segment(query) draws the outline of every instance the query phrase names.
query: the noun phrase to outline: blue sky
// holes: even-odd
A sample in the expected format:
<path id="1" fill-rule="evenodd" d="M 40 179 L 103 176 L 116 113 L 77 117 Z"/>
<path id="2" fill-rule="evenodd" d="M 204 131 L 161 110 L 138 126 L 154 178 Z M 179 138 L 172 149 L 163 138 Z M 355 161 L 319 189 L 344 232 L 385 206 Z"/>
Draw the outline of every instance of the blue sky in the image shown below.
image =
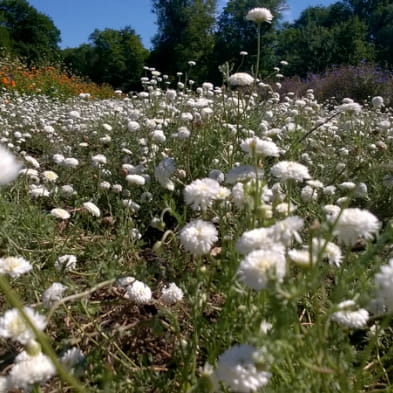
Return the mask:
<path id="1" fill-rule="evenodd" d="M 155 15 L 151 13 L 151 0 L 105 0 L 29 0 L 29 3 L 39 11 L 49 16 L 61 32 L 62 41 L 60 47 L 76 47 L 83 43 L 88 42 L 88 38 L 95 28 L 101 29 L 108 28 L 119 29 L 129 25 L 141 36 L 144 46 L 150 49 L 151 43 L 151 39 L 156 32 Z M 325 6 L 336 2 L 332 0 L 286 0 L 289 6 L 289 10 L 285 12 L 285 19 L 290 20 L 296 19 L 299 16 L 301 11 L 309 6 L 323 5 Z M 226 0 L 218 0 L 221 6 L 225 5 Z"/>

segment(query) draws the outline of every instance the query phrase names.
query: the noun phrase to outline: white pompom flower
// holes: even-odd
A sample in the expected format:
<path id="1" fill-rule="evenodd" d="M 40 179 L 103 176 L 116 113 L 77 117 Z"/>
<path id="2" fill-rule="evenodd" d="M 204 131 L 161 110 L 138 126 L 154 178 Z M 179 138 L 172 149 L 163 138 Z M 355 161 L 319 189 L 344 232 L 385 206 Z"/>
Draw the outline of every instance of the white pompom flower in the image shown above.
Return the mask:
<path id="1" fill-rule="evenodd" d="M 209 253 L 209 252 L 213 245 L 218 239 L 218 234 L 217 230 L 213 224 L 209 222 L 198 219 L 190 222 L 181 230 L 179 237 L 180 237 L 180 241 L 185 250 L 189 252 L 195 256 L 200 256 Z"/>
<path id="2" fill-rule="evenodd" d="M 262 7 L 259 7 L 251 9 L 248 13 L 247 12 L 246 19 L 255 23 L 259 24 L 264 22 L 271 23 L 273 16 L 270 10 L 266 8 Z"/>

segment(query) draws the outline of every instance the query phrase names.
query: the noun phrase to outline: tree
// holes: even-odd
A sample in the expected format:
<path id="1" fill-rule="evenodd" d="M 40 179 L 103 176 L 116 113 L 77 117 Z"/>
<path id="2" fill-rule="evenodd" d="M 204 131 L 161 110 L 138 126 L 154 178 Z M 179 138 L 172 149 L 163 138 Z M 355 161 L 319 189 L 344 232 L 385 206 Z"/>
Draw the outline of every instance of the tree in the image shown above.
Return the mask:
<path id="1" fill-rule="evenodd" d="M 80 74 L 90 77 L 91 80 L 97 83 L 107 83 L 117 88 L 127 91 L 131 89 L 135 89 L 139 84 L 143 70 L 143 66 L 149 52 L 143 46 L 140 38 L 131 27 L 126 27 L 120 30 L 109 29 L 101 30 L 96 29 L 89 37 L 90 43 L 84 44 L 77 48 L 68 49 L 63 52 L 64 62 L 74 71 Z"/>
<path id="2" fill-rule="evenodd" d="M 0 45 L 4 46 L 13 54 L 20 57 L 25 58 L 28 63 L 41 63 L 45 61 L 49 62 L 57 58 L 59 51 L 58 43 L 60 42 L 60 32 L 49 17 L 39 12 L 34 8 L 25 0 L 2 0 L 0 3 Z"/>
<path id="3" fill-rule="evenodd" d="M 277 53 L 290 63 L 286 71 L 287 75 L 298 75 L 303 76 L 311 72 L 324 72 L 330 65 L 351 64 L 356 64 L 363 60 L 374 60 L 374 46 L 367 39 L 367 25 L 357 17 L 345 3 L 339 2 L 327 7 L 310 7 L 304 10 L 299 18 L 292 25 L 286 24 L 278 35 Z"/>
<path id="4" fill-rule="evenodd" d="M 376 57 L 379 63 L 392 67 L 393 65 L 393 0 L 345 0 L 348 5 L 352 8 L 353 13 L 359 17 L 368 27 L 368 40 L 374 44 L 377 52 Z"/>
<path id="5" fill-rule="evenodd" d="M 219 18 L 216 35 L 215 58 L 215 74 L 214 79 L 218 78 L 218 66 L 226 62 L 233 64 L 236 67 L 239 63 L 240 58 L 239 53 L 243 51 L 250 53 L 245 62 L 243 62 L 244 70 L 250 71 L 250 68 L 255 64 L 256 48 L 256 24 L 246 20 L 246 16 L 249 10 L 256 7 L 264 7 L 270 9 L 274 17 L 271 25 L 266 23 L 262 24 L 261 28 L 262 38 L 261 42 L 262 46 L 261 69 L 268 73 L 275 64 L 274 54 L 275 36 L 275 28 L 282 12 L 286 6 L 285 0 L 230 0 L 227 4 Z"/>
<path id="6" fill-rule="evenodd" d="M 192 79 L 196 79 L 200 81 L 205 78 L 209 64 L 209 60 L 214 47 L 214 32 L 216 4 L 216 0 L 153 0 L 153 11 L 157 17 L 158 32 L 153 39 L 153 50 L 149 62 L 152 65 L 156 67 L 161 71 L 170 75 L 174 75 L 178 72 L 186 69 L 188 61 L 194 61 L 198 64 L 192 75 Z"/>

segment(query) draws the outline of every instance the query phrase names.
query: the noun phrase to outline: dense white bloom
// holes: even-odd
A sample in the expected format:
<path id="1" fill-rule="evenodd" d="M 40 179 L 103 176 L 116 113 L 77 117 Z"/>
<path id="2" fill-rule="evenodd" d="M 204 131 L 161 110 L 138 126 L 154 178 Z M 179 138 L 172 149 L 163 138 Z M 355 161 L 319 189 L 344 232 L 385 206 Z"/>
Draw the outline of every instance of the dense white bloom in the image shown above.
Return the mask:
<path id="1" fill-rule="evenodd" d="M 154 174 L 157 181 L 165 188 L 171 191 L 173 191 L 175 187 L 174 183 L 170 180 L 170 178 L 174 173 L 176 170 L 176 166 L 174 161 L 172 158 L 166 157 L 168 158 L 163 159 L 154 170 Z"/>
<path id="2" fill-rule="evenodd" d="M 79 161 L 75 158 L 71 157 L 67 158 L 66 158 L 62 161 L 62 165 L 69 168 L 74 168 L 78 166 L 79 165 Z"/>
<path id="3" fill-rule="evenodd" d="M 262 7 L 252 8 L 247 14 L 246 17 L 247 20 L 252 21 L 256 23 L 260 23 L 264 22 L 271 23 L 273 16 L 270 10 L 266 8 Z"/>
<path id="4" fill-rule="evenodd" d="M 286 262 L 285 255 L 281 250 L 281 248 L 277 247 L 278 248 L 256 250 L 249 253 L 240 263 L 238 271 L 239 279 L 247 286 L 258 291 L 266 288 L 270 279 L 275 279 L 280 282 L 283 280 L 286 272 Z"/>
<path id="5" fill-rule="evenodd" d="M 34 339 L 34 334 L 33 332 L 24 320 L 17 309 L 9 309 L 0 319 L 0 337 L 9 338 L 22 344 L 27 344 L 30 340 Z M 44 316 L 35 312 L 32 308 L 28 307 L 24 307 L 24 310 L 29 319 L 34 325 L 37 329 L 42 331 L 46 326 L 46 320 Z"/>
<path id="6" fill-rule="evenodd" d="M 18 176 L 21 165 L 16 159 L 13 154 L 0 145 L 0 185 L 6 184 L 14 180 Z"/>
<path id="7" fill-rule="evenodd" d="M 70 218 L 70 213 L 64 209 L 60 208 L 55 208 L 50 211 L 51 215 L 57 218 L 64 220 L 66 220 Z"/>
<path id="8" fill-rule="evenodd" d="M 105 164 L 107 163 L 107 159 L 105 155 L 101 154 L 96 154 L 98 155 L 94 155 L 92 158 L 93 165 L 97 166 L 101 164 Z"/>
<path id="9" fill-rule="evenodd" d="M 140 185 L 144 185 L 146 181 L 144 177 L 140 175 L 132 174 L 126 176 L 126 181 L 131 184 Z"/>
<path id="10" fill-rule="evenodd" d="M 366 327 L 369 316 L 368 311 L 364 309 L 352 310 L 356 305 L 354 301 L 350 300 L 341 302 L 336 307 L 340 310 L 332 314 L 332 319 L 339 324 L 351 328 L 355 328 L 360 329 Z"/>
<path id="11" fill-rule="evenodd" d="M 345 112 L 355 114 L 361 112 L 362 108 L 360 104 L 353 102 L 349 102 L 351 103 L 345 103 L 337 107 L 337 110 L 341 112 Z"/>
<path id="12" fill-rule="evenodd" d="M 85 358 L 83 351 L 76 347 L 73 347 L 68 350 L 61 356 L 60 360 L 63 365 L 69 370 L 72 371 L 73 368 L 77 365 L 81 363 Z"/>
<path id="13" fill-rule="evenodd" d="M 297 162 L 289 161 L 282 161 L 272 166 L 271 171 L 272 175 L 276 177 L 281 181 L 284 182 L 290 179 L 300 182 L 311 178 L 307 167 Z"/>
<path id="14" fill-rule="evenodd" d="M 274 241 L 281 243 L 286 246 L 290 246 L 294 238 L 298 243 L 302 243 L 302 240 L 300 236 L 299 231 L 304 227 L 304 221 L 301 217 L 297 216 L 291 216 L 279 221 L 269 228 L 270 232 L 270 235 Z"/>
<path id="15" fill-rule="evenodd" d="M 258 390 L 267 384 L 271 375 L 269 372 L 261 370 L 257 364 L 258 351 L 252 346 L 245 344 L 236 345 L 228 349 L 222 354 L 219 356 L 217 368 L 215 374 L 216 377 L 235 392 L 246 393 L 259 391 Z"/>
<path id="16" fill-rule="evenodd" d="M 44 180 L 54 183 L 58 178 L 58 176 L 54 171 L 48 170 L 42 173 Z"/>
<path id="17" fill-rule="evenodd" d="M 70 255 L 66 254 L 66 255 L 61 256 L 56 260 L 55 265 L 55 269 L 58 271 L 63 271 L 61 270 L 67 271 L 75 269 L 77 261 L 77 259 L 75 255 Z"/>
<path id="18" fill-rule="evenodd" d="M 94 203 L 90 202 L 85 202 L 84 204 L 83 202 L 83 207 L 90 213 L 94 216 L 96 217 L 100 217 L 101 213 L 100 210 Z"/>
<path id="19" fill-rule="evenodd" d="M 381 300 L 389 313 L 393 311 L 393 258 L 389 260 L 388 264 L 381 266 L 380 270 L 375 276 L 375 280 L 377 291 L 377 298 Z"/>
<path id="20" fill-rule="evenodd" d="M 248 181 L 257 177 L 259 178 L 257 179 L 262 179 L 263 175 L 263 170 L 258 168 L 256 171 L 255 167 L 250 166 L 246 165 L 241 165 L 231 169 L 226 175 L 225 178 L 225 182 L 229 184 L 235 184 L 239 182 L 243 182 Z"/>
<path id="21" fill-rule="evenodd" d="M 38 186 L 34 184 L 31 184 L 29 187 L 29 194 L 32 198 L 47 197 L 51 194 L 50 193 L 48 189 L 44 186 Z"/>
<path id="22" fill-rule="evenodd" d="M 7 257 L 3 258 L 0 258 L 0 274 L 7 274 L 14 278 L 18 277 L 23 274 L 28 272 L 32 269 L 32 265 L 25 259 L 21 257 Z"/>
<path id="23" fill-rule="evenodd" d="M 335 225 L 333 234 L 334 233 L 340 242 L 348 246 L 353 246 L 361 238 L 368 240 L 372 239 L 374 234 L 377 234 L 381 226 L 381 224 L 377 218 L 373 214 L 368 211 L 357 208 L 347 208 L 342 211 Z M 330 219 L 332 222 L 336 221 L 337 216 L 333 214 Z"/>
<path id="24" fill-rule="evenodd" d="M 132 284 L 126 287 L 126 292 L 125 297 L 133 301 L 138 304 L 146 304 L 150 302 L 152 298 L 152 294 L 151 290 L 147 285 L 140 281 L 136 280 L 132 282 Z"/>
<path id="25" fill-rule="evenodd" d="M 211 206 L 214 200 L 218 199 L 222 190 L 220 184 L 215 180 L 208 178 L 198 179 L 194 181 L 190 184 L 185 187 L 184 194 L 185 201 L 187 205 L 191 205 L 192 209 L 196 210 L 200 209 L 205 210 Z"/>
<path id="26" fill-rule="evenodd" d="M 9 390 L 10 386 L 8 378 L 3 376 L 0 376 L 0 393 L 7 393 Z"/>
<path id="27" fill-rule="evenodd" d="M 34 157 L 30 156 L 24 156 L 24 159 L 33 166 L 38 169 L 39 167 L 40 169 L 40 165 L 39 163 Z M 0 159 L 1 161 L 1 157 L 0 155 Z"/>
<path id="28" fill-rule="evenodd" d="M 64 155 L 60 154 L 54 154 L 53 157 L 54 162 L 57 164 L 61 164 L 65 159 Z"/>
<path id="29" fill-rule="evenodd" d="M 229 77 L 228 81 L 231 86 L 238 87 L 249 86 L 253 84 L 254 83 L 254 79 L 250 74 L 242 72 L 239 72 L 234 74 Z"/>
<path id="30" fill-rule="evenodd" d="M 384 106 L 384 101 L 383 97 L 379 96 L 374 96 L 376 97 L 373 97 L 371 101 L 373 106 L 373 107 L 378 108 L 382 108 L 380 107 Z"/>
<path id="31" fill-rule="evenodd" d="M 111 188 L 111 184 L 107 181 L 104 181 L 99 184 L 99 188 L 103 190 L 109 190 Z"/>
<path id="32" fill-rule="evenodd" d="M 184 295 L 182 289 L 178 287 L 175 283 L 170 283 L 169 286 L 166 286 L 162 289 L 160 299 L 163 303 L 170 305 L 178 302 L 182 300 Z"/>
<path id="33" fill-rule="evenodd" d="M 55 282 L 43 293 L 42 297 L 42 301 L 45 306 L 49 306 L 54 303 L 59 301 L 62 298 L 64 291 L 68 288 L 60 283 L 56 282 Z"/>
<path id="34" fill-rule="evenodd" d="M 127 125 L 128 131 L 134 132 L 139 130 L 140 128 L 140 124 L 138 122 L 134 121 L 129 121 Z"/>
<path id="35" fill-rule="evenodd" d="M 340 247 L 335 244 L 331 242 L 326 242 L 326 240 L 321 238 L 312 238 L 312 255 L 315 260 L 319 255 L 322 251 L 321 259 L 326 259 L 329 264 L 337 266 L 337 267 L 341 265 L 342 259 L 342 253 Z"/>
<path id="36" fill-rule="evenodd" d="M 310 266 L 314 264 L 315 260 L 314 256 L 311 256 L 310 251 L 306 249 L 296 250 L 298 249 L 292 249 L 288 251 L 288 257 L 296 264 L 300 266 Z"/>
<path id="37" fill-rule="evenodd" d="M 201 220 L 194 220 L 184 226 L 179 235 L 180 241 L 182 245 L 187 251 L 196 256 L 207 254 L 210 250 L 212 246 L 218 239 L 218 233 L 215 227 L 212 223 Z"/>
<path id="38" fill-rule="evenodd" d="M 260 249 L 269 249 L 273 246 L 274 242 L 271 236 L 271 230 L 267 228 L 257 228 L 252 230 L 244 232 L 239 239 L 236 244 L 236 248 L 238 252 L 244 255 L 248 254 L 252 251 Z"/>
<path id="39" fill-rule="evenodd" d="M 260 139 L 256 136 L 243 140 L 240 146 L 242 150 L 250 155 L 254 154 L 259 155 L 266 157 L 278 157 L 280 151 L 277 145 L 273 141 Z"/>
<path id="40" fill-rule="evenodd" d="M 16 360 L 8 375 L 8 382 L 12 390 L 17 389 L 22 389 L 25 391 L 30 391 L 34 384 L 44 382 L 56 374 L 56 369 L 49 357 L 40 352 L 40 353 L 34 356 L 30 356 L 25 352 L 23 352 L 16 357 Z"/>

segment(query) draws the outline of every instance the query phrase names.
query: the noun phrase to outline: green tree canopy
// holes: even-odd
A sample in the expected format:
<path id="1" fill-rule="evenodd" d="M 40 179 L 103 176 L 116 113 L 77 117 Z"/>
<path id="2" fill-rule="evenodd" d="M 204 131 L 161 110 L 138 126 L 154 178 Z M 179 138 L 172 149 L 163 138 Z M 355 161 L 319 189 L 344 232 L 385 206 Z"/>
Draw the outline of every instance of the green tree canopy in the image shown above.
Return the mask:
<path id="1" fill-rule="evenodd" d="M 209 60 L 214 47 L 214 33 L 216 4 L 216 0 L 153 0 L 153 11 L 157 17 L 157 23 L 158 31 L 153 40 L 153 50 L 150 58 L 149 63 L 163 72 L 173 75 L 180 71 L 184 71 L 187 67 L 187 62 L 192 60 L 197 62 L 197 66 L 191 77 L 200 80 L 206 77 L 207 70 L 209 67 Z"/>
<path id="2" fill-rule="evenodd" d="M 39 12 L 34 8 L 25 0 L 0 0 L 0 45 L 4 47 L 13 54 L 26 59 L 27 63 L 41 63 L 44 61 L 52 61 L 58 56 L 59 52 L 60 32 L 49 17 Z"/>
<path id="3" fill-rule="evenodd" d="M 77 48 L 68 49 L 63 52 L 65 63 L 74 71 L 87 76 L 93 81 L 97 83 L 108 83 L 114 87 L 126 91 L 136 88 L 139 84 L 140 78 L 142 74 L 144 63 L 149 53 L 143 46 L 140 38 L 131 27 L 128 26 L 120 30 L 109 29 L 99 30 L 97 29 L 89 36 L 90 44 L 84 44 Z"/>
<path id="4" fill-rule="evenodd" d="M 287 24 L 280 30 L 278 37 L 277 54 L 289 62 L 286 74 L 303 76 L 310 72 L 322 72 L 331 65 L 350 64 L 356 64 L 363 60 L 374 60 L 375 56 L 374 45 L 367 40 L 368 28 L 366 23 L 353 14 L 352 10 L 346 3 L 338 2 L 328 7 L 310 7 L 304 10 L 299 18 L 292 25 Z"/>

